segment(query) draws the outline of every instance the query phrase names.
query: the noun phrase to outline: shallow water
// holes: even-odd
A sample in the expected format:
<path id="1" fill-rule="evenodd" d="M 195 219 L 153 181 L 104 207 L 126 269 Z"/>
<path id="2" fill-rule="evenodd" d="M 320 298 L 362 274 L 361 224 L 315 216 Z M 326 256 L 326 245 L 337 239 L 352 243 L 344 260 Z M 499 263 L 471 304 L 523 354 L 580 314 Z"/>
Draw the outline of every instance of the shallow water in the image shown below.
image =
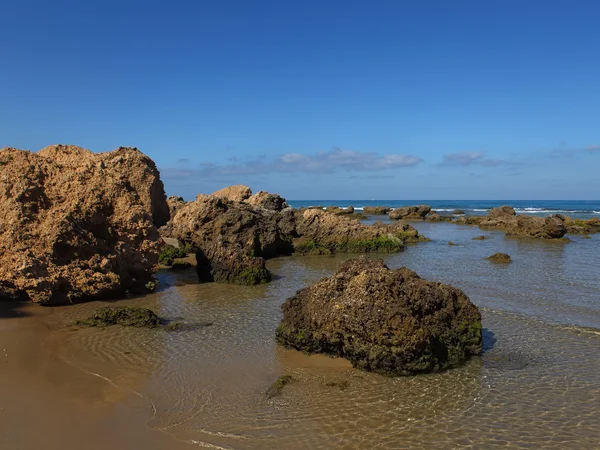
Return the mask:
<path id="1" fill-rule="evenodd" d="M 450 283 L 464 290 L 483 312 L 485 353 L 458 369 L 439 374 L 393 379 L 353 369 L 346 361 L 285 350 L 275 345 L 274 332 L 281 317 L 280 304 L 297 290 L 333 272 L 348 255 L 280 258 L 268 262 L 275 279 L 268 285 L 249 287 L 196 283 L 194 271 L 181 274 L 161 272 L 162 291 L 146 297 L 115 303 L 148 306 L 166 318 L 184 321 L 183 331 L 137 330 L 117 327 L 69 331 L 65 324 L 87 315 L 102 303 L 96 302 L 53 309 L 50 326 L 65 329 L 59 357 L 88 373 L 99 375 L 126 392 L 134 392 L 148 401 L 148 426 L 196 446 L 241 449 L 284 448 L 288 449 L 453 448 L 600 448 L 600 359 L 596 357 L 600 343 L 600 271 L 597 267 L 600 235 L 584 240 L 575 236 L 570 244 L 504 238 L 504 233 L 442 223 L 416 223 L 416 227 L 433 241 L 409 246 L 401 254 L 382 255 L 390 267 L 408 266 L 424 277 Z M 264 392 L 283 373 L 295 379 L 280 395 L 268 400 Z M 510 253 L 513 263 L 497 266 L 483 258 L 499 251 Z M 490 239 L 475 242 L 470 238 L 484 234 Z M 448 246 L 450 239 L 459 246 Z"/>

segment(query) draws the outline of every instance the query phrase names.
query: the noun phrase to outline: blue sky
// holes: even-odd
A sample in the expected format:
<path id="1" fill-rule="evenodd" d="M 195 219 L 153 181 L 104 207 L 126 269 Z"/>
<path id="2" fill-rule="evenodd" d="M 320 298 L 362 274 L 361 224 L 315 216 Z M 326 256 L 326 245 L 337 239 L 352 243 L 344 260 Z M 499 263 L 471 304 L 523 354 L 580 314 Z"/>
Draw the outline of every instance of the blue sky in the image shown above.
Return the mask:
<path id="1" fill-rule="evenodd" d="M 132 2 L 34 1 L 0 2 L 3 37 L 0 46 L 0 145 L 35 150 L 54 143 L 76 144 L 100 152 L 123 146 L 137 146 L 158 164 L 169 195 L 193 196 L 237 183 L 282 194 L 291 199 L 599 199 L 600 193 L 600 2 L 594 1 L 312 1 L 256 1 Z"/>

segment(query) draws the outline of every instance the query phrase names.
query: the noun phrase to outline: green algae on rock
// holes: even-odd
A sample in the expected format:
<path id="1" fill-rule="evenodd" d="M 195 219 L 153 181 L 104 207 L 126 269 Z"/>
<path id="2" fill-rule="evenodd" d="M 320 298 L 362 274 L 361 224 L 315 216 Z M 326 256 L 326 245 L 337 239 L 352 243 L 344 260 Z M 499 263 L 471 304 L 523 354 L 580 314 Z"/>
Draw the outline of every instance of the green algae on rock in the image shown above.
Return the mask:
<path id="1" fill-rule="evenodd" d="M 134 307 L 103 307 L 94 312 L 91 316 L 86 319 L 75 321 L 75 325 L 91 327 L 102 327 L 114 325 L 118 325 L 134 327 L 154 328 L 159 326 L 161 322 L 160 318 L 152 311 L 146 308 Z"/>
<path id="2" fill-rule="evenodd" d="M 509 255 L 505 253 L 498 252 L 485 259 L 487 259 L 493 262 L 498 263 L 510 263 L 511 259 Z"/>
<path id="3" fill-rule="evenodd" d="M 406 375 L 445 370 L 460 365 L 472 355 L 478 355 L 482 349 L 481 315 L 478 309 L 461 290 L 441 283 L 424 280 L 407 268 L 391 270 L 380 260 L 370 260 L 364 257 L 346 261 L 333 276 L 300 291 L 282 305 L 283 318 L 275 333 L 278 344 L 309 353 L 323 353 L 348 359 L 355 367 L 391 376 Z"/>

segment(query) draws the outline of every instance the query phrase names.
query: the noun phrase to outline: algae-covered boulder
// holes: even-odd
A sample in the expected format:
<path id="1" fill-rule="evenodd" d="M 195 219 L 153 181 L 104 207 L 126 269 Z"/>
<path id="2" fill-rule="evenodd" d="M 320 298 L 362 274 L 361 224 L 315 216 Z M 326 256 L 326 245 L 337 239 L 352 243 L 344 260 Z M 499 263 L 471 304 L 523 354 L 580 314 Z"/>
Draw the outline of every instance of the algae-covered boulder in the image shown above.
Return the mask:
<path id="1" fill-rule="evenodd" d="M 509 255 L 505 253 L 498 252 L 488 257 L 487 259 L 493 262 L 498 263 L 510 263 L 511 259 Z"/>
<path id="2" fill-rule="evenodd" d="M 334 215 L 320 210 L 309 209 L 302 211 L 296 221 L 297 225 L 296 230 L 298 237 L 293 240 L 295 252 L 303 254 L 359 253 L 376 252 L 398 252 L 402 250 L 405 243 L 420 242 L 427 240 L 413 227 L 401 221 L 393 224 L 385 224 L 381 222 L 376 222 L 370 226 L 362 224 L 345 216 Z"/>
<path id="3" fill-rule="evenodd" d="M 91 299 L 122 295 L 129 291 L 146 292 L 154 287 L 153 276 L 162 244 L 156 228 L 166 223 L 170 217 L 163 186 L 154 162 L 135 148 L 119 148 L 111 152 L 97 154 L 76 146 L 55 145 L 46 148 L 37 153 L 9 148 L 0 150 L 0 209 L 2 216 L 0 227 L 0 297 L 29 300 L 45 304 L 69 303 Z"/>
<path id="4" fill-rule="evenodd" d="M 152 311 L 146 308 L 136 307 L 103 307 L 94 312 L 91 316 L 85 319 L 76 321 L 75 325 L 90 327 L 101 327 L 115 325 L 143 328 L 154 328 L 160 325 L 161 321 L 159 317 Z"/>
<path id="5" fill-rule="evenodd" d="M 431 212 L 431 207 L 427 205 L 419 205 L 415 206 L 410 206 L 393 209 L 389 214 L 390 219 L 398 220 L 402 219 L 409 220 L 422 220 Z"/>
<path id="6" fill-rule="evenodd" d="M 434 372 L 458 366 L 471 356 L 481 353 L 482 347 L 481 315 L 478 309 L 461 290 L 445 284 L 425 280 L 407 268 L 391 270 L 380 260 L 360 258 L 346 261 L 334 275 L 300 291 L 282 305 L 283 318 L 276 332 L 277 341 L 284 346 L 310 353 L 323 353 L 348 359 L 355 367 L 391 376 Z"/>

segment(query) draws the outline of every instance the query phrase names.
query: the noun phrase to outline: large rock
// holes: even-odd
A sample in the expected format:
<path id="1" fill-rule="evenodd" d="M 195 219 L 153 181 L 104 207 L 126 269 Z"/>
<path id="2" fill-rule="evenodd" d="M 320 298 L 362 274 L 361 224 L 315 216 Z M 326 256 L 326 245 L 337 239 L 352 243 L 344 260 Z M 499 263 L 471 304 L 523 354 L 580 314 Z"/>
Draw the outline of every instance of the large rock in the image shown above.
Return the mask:
<path id="1" fill-rule="evenodd" d="M 391 211 L 391 207 L 379 206 L 365 206 L 363 209 L 363 213 L 369 215 L 386 215 Z"/>
<path id="2" fill-rule="evenodd" d="M 389 214 L 390 219 L 398 220 L 402 219 L 409 220 L 423 220 L 431 210 L 431 207 L 427 205 L 419 205 L 415 206 L 410 206 L 393 209 Z"/>
<path id="3" fill-rule="evenodd" d="M 233 201 L 243 201 L 248 199 L 252 196 L 252 192 L 250 188 L 246 186 L 242 185 L 235 185 L 233 186 L 226 187 L 211 194 L 212 197 L 222 198 Z"/>
<path id="4" fill-rule="evenodd" d="M 586 219 L 574 219 L 568 216 L 564 216 L 566 229 L 568 234 L 592 234 L 600 232 L 600 219 L 596 218 Z"/>
<path id="5" fill-rule="evenodd" d="M 195 201 L 185 204 L 165 227 L 161 228 L 161 235 L 166 238 L 172 238 L 198 249 L 198 274 L 201 281 L 219 281 L 246 284 L 253 284 L 268 281 L 269 275 L 265 267 L 265 259 L 293 253 L 329 254 L 343 252 L 396 252 L 402 250 L 405 242 L 427 241 L 411 226 L 403 222 L 388 224 L 377 223 L 371 226 L 362 225 L 348 215 L 337 215 L 316 209 L 297 210 L 288 207 L 281 210 L 266 208 L 261 201 L 251 205 L 249 201 L 231 201 L 221 197 L 199 195 Z M 261 198 L 281 197 L 266 193 Z"/>
<path id="6" fill-rule="evenodd" d="M 515 209 L 510 206 L 505 205 L 491 209 L 489 213 L 488 212 L 488 217 L 491 218 L 506 217 L 515 216 L 516 214 Z"/>
<path id="7" fill-rule="evenodd" d="M 294 241 L 294 251 L 301 253 L 324 254 L 348 252 L 353 253 L 378 252 L 396 252 L 402 250 L 405 242 L 413 242 L 426 241 L 427 239 L 420 235 L 416 229 L 403 222 L 388 224 L 377 222 L 369 226 L 343 216 L 335 215 L 322 210 L 308 209 L 302 211 L 300 216 L 296 219 L 298 236 Z"/>
<path id="8" fill-rule="evenodd" d="M 253 284 L 268 281 L 269 276 L 266 270 L 264 258 L 289 254 L 293 252 L 292 240 L 295 227 L 294 219 L 287 214 L 255 206 L 239 201 L 230 201 L 218 196 L 198 196 L 195 201 L 188 203 L 180 209 L 170 223 L 160 231 L 163 236 L 177 239 L 198 249 L 198 274 L 201 281 L 219 281 L 243 284 Z"/>
<path id="9" fill-rule="evenodd" d="M 483 228 L 496 228 L 504 230 L 507 236 L 540 238 L 547 239 L 558 239 L 563 237 L 566 232 L 566 228 L 564 222 L 564 217 L 559 215 L 554 215 L 543 218 L 541 217 L 521 215 L 506 215 L 500 216 L 496 215 L 495 217 L 488 217 L 479 222 L 479 226 Z"/>
<path id="10" fill-rule="evenodd" d="M 69 303 L 88 299 L 121 295 L 129 290 L 146 291 L 154 288 L 153 275 L 162 243 L 155 226 L 164 224 L 170 217 L 162 182 L 152 160 L 134 148 L 120 148 L 112 152 L 97 154 L 75 146 L 49 146 L 38 153 L 8 148 L 0 150 L 0 208 L 3 216 L 0 225 L 0 297 L 26 299 L 45 304 Z"/>
<path id="11" fill-rule="evenodd" d="M 276 332 L 277 341 L 282 345 L 309 353 L 323 353 L 348 359 L 355 367 L 388 375 L 404 375 L 438 371 L 458 366 L 472 355 L 480 354 L 482 347 L 481 314 L 462 291 L 451 286 L 425 280 L 409 269 L 390 270 L 379 260 L 360 258 L 346 261 L 334 275 L 300 291 L 282 305 L 283 318 Z"/>
<path id="12" fill-rule="evenodd" d="M 273 194 L 263 191 L 259 191 L 259 192 L 251 196 L 245 201 L 249 204 L 254 206 L 258 206 L 270 210 L 277 211 L 281 211 L 289 206 L 284 198 L 277 194 Z"/>

